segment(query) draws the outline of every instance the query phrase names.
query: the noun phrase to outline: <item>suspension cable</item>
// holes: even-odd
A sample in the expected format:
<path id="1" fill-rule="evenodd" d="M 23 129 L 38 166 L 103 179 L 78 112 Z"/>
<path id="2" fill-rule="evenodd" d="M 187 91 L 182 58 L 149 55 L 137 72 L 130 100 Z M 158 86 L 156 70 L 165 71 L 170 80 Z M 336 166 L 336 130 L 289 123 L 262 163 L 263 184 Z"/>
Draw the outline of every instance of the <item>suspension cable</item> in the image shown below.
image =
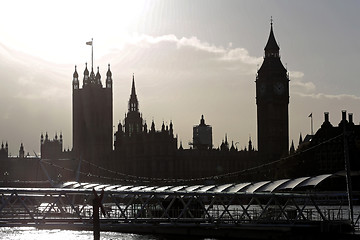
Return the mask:
<path id="1" fill-rule="evenodd" d="M 233 172 L 217 175 L 198 178 L 185 179 L 165 178 L 158 178 L 138 176 L 123 173 L 111 170 L 82 159 L 83 162 L 90 164 L 90 165 L 106 172 L 114 174 L 123 177 L 121 178 L 115 178 L 92 174 L 79 171 L 80 174 L 90 177 L 93 177 L 99 179 L 105 179 L 115 181 L 121 181 L 138 183 L 139 181 L 146 182 L 177 182 L 175 183 L 201 181 L 222 179 L 225 178 L 230 178 L 242 174 L 256 170 L 284 161 L 286 161 L 293 158 L 306 153 L 315 149 L 325 144 L 343 136 L 343 133 L 320 143 L 316 145 L 295 153 L 293 155 L 281 158 L 268 163 L 266 163 L 253 167 Z M 43 162 L 51 165 L 55 167 L 63 169 L 63 170 L 75 172 L 74 170 L 60 166 L 50 162 L 42 161 Z"/>

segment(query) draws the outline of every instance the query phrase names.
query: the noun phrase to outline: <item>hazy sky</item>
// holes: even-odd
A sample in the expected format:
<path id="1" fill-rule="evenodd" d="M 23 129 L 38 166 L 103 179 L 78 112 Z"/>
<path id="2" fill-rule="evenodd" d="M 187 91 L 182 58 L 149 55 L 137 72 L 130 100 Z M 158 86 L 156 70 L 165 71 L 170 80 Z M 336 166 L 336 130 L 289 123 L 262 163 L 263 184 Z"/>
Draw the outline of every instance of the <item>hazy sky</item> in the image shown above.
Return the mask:
<path id="1" fill-rule="evenodd" d="M 313 111 L 315 131 L 323 121 L 323 112 L 328 111 L 333 125 L 337 125 L 341 117 L 341 110 L 352 112 L 356 123 L 360 122 L 360 81 L 359 77 L 360 41 L 360 1 L 239 1 L 208 0 L 154 1 L 2 1 L 2 13 L 0 17 L 0 141 L 8 141 L 11 154 L 16 156 L 22 141 L 27 152 L 40 152 L 40 134 L 47 132 L 52 139 L 57 131 L 64 134 L 64 148 L 72 147 L 72 101 L 71 83 L 75 64 L 82 79 L 85 62 L 91 62 L 91 48 L 84 43 L 94 37 L 94 65 L 99 67 L 104 81 L 108 63 L 110 63 L 114 82 L 114 125 L 124 118 L 130 93 L 132 73 L 135 73 L 136 89 L 143 117 L 148 123 L 154 120 L 158 130 L 163 122 L 168 123 L 173 120 L 175 132 L 186 148 L 192 139 L 192 127 L 199 123 L 200 117 L 204 113 L 206 123 L 212 125 L 214 147 L 219 146 L 226 132 L 230 141 L 239 142 L 238 147 L 243 148 L 251 136 L 257 148 L 255 89 L 256 72 L 263 59 L 263 50 L 270 31 L 270 17 L 273 16 L 275 36 L 280 45 L 281 60 L 290 72 L 290 139 L 297 144 L 300 132 L 304 135 L 310 133 L 310 120 L 307 116 Z"/>

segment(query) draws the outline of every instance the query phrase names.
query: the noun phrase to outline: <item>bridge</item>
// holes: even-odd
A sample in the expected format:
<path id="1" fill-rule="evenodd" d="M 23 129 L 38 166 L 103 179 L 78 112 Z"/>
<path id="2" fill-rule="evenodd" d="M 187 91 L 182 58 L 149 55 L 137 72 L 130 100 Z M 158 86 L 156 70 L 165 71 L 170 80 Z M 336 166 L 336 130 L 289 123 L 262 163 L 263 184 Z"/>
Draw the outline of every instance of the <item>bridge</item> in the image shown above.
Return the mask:
<path id="1" fill-rule="evenodd" d="M 339 234 L 359 234 L 360 207 L 349 208 L 347 192 L 335 192 L 313 191 L 314 187 L 327 180 L 337 176 L 330 174 L 325 174 L 314 177 L 245 183 L 233 183 L 218 185 L 167 185 L 159 186 L 137 185 L 114 185 L 89 183 L 67 182 L 56 187 L 48 188 L 0 188 L 0 227 L 21 226 L 31 226 L 39 228 L 92 229 L 93 211 L 92 207 L 93 191 L 104 191 L 104 197 L 102 201 L 105 213 L 100 220 L 102 231 L 115 231 L 139 233 L 180 234 L 207 237 L 235 237 L 260 238 L 265 233 L 273 238 L 290 236 L 294 234 L 310 235 L 319 234 L 332 236 Z M 353 198 L 358 199 L 360 194 L 355 192 Z"/>

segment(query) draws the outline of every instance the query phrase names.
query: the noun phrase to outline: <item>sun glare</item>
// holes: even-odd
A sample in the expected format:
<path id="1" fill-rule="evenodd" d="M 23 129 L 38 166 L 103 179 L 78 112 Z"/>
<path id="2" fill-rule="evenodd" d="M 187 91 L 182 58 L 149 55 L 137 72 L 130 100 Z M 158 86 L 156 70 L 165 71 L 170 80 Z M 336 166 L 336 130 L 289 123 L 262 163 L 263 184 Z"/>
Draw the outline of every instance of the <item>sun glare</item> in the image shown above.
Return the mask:
<path id="1" fill-rule="evenodd" d="M 89 236 L 91 236 L 91 232 L 71 231 L 55 229 L 51 230 L 39 230 L 35 228 L 29 227 L 14 227 L 12 228 L 0 228 L 0 233 L 5 235 L 6 236 L 11 237 L 8 239 L 17 240 L 46 240 L 50 239 L 55 240 L 71 239 L 82 240 L 89 239 Z"/>
<path id="2" fill-rule="evenodd" d="M 87 54 L 85 42 L 93 38 L 99 42 L 107 42 L 111 39 L 119 39 L 126 34 L 137 31 L 139 20 L 144 17 L 148 9 L 149 4 L 145 1 L 63 1 L 56 3 L 52 1 L 14 1 L 8 2 L 6 6 L 7 10 L 0 17 L 0 33 L 2 37 L 1 42 L 8 46 L 27 53 L 55 62 L 69 63 L 69 59 L 74 59 L 74 57 L 84 58 L 83 54 Z M 105 47 L 117 47 L 115 46 L 105 46 L 97 49 L 97 54 L 101 54 Z M 81 51 L 85 49 L 86 53 Z"/>
<path id="3" fill-rule="evenodd" d="M 91 231 L 62 230 L 58 229 L 47 230 L 45 229 L 39 229 L 31 227 L 4 227 L 0 229 L 0 240 L 2 236 L 9 237 L 5 239 L 18 240 L 50 240 L 48 239 L 55 240 L 86 240 L 93 239 L 93 232 Z M 149 239 L 147 240 L 157 239 L 156 237 L 148 236 L 143 237 L 139 235 L 135 234 L 129 234 L 114 232 L 101 232 L 100 236 L 102 240 L 128 240 Z"/>

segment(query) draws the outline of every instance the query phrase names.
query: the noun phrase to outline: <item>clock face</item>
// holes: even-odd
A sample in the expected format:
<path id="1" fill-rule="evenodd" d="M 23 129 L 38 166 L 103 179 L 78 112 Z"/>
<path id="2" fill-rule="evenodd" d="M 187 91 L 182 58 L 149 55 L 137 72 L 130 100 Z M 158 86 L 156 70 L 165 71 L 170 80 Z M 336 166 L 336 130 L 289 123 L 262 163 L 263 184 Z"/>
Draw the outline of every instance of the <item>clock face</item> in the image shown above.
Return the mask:
<path id="1" fill-rule="evenodd" d="M 285 90 L 285 87 L 283 83 L 279 82 L 278 82 L 274 84 L 274 92 L 279 95 L 283 94 Z"/>

